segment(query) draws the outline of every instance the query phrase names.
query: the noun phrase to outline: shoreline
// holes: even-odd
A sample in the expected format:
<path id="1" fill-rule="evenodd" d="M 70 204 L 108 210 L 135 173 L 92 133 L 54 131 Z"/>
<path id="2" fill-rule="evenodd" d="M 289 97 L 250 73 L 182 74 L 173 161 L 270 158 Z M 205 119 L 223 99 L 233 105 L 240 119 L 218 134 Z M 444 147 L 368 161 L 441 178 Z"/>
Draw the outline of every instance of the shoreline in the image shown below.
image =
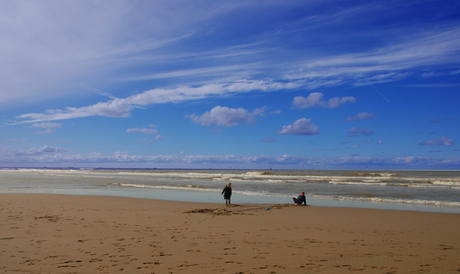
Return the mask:
<path id="1" fill-rule="evenodd" d="M 175 202 L 183 202 L 213 204 L 219 204 L 225 202 L 219 192 L 203 192 L 198 190 L 187 192 L 186 196 L 184 193 L 177 190 L 165 190 L 145 191 L 141 189 L 120 191 L 116 190 L 101 189 L 97 190 L 93 189 L 55 189 L 49 190 L 43 189 L 39 192 L 35 191 L 9 192 L 0 192 L 0 195 L 5 194 L 29 194 L 87 196 L 91 196 L 112 197 L 153 200 L 159 200 Z M 445 206 L 430 204 L 404 203 L 395 203 L 373 202 L 356 200 L 324 199 L 311 197 L 307 194 L 307 204 L 316 207 L 349 208 L 375 209 L 382 210 L 408 211 L 417 212 L 460 214 L 460 207 Z M 290 204 L 294 196 L 289 197 L 252 196 L 236 192 L 232 200 L 240 204 L 256 205 L 273 204 Z M 179 195 L 182 200 L 178 200 Z"/>
<path id="2" fill-rule="evenodd" d="M 460 215 L 456 214 L 374 209 L 301 206 L 286 204 L 273 205 L 265 204 L 238 204 L 230 206 L 223 204 L 184 202 L 104 196 L 84 196 L 53 194 L 0 194 L 0 228 L 2 232 L 0 239 L 0 273 L 238 273 L 291 273 L 295 271 L 312 271 L 326 273 L 345 273 L 351 271 L 361 271 L 369 273 L 405 273 L 412 272 L 453 273 L 460 270 L 460 232 Z"/>

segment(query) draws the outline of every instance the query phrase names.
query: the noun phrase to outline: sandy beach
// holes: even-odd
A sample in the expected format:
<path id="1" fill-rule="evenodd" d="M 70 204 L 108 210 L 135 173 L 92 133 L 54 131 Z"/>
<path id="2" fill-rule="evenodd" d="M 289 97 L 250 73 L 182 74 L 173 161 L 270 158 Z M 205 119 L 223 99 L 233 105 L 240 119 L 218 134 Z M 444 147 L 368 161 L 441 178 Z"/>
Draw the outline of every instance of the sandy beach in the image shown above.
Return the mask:
<path id="1" fill-rule="evenodd" d="M 458 273 L 460 269 L 460 214 L 449 214 L 348 208 L 337 208 L 285 205 L 238 205 L 210 204 L 110 197 L 27 194 L 0 194 L 0 273 L 288 273 L 309 272 L 332 273 L 364 272 L 369 273 Z"/>

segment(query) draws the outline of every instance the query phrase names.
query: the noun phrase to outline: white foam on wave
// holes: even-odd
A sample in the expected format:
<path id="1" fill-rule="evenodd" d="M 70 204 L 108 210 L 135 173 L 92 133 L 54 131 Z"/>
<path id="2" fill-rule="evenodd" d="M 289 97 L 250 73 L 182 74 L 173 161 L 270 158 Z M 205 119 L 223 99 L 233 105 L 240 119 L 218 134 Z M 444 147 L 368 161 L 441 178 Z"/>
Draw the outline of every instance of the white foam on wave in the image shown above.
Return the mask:
<path id="1" fill-rule="evenodd" d="M 440 189 L 444 188 L 449 189 L 460 189 L 460 187 L 456 187 L 449 185 L 441 185 L 423 184 L 408 184 L 407 187 L 416 188 L 431 188 L 435 189 L 436 188 Z"/>
<path id="2" fill-rule="evenodd" d="M 116 184 L 123 187 L 142 188 L 154 189 L 173 190 L 182 190 L 193 191 L 214 192 L 219 192 L 219 190 L 218 189 L 204 188 L 200 186 L 189 185 L 185 186 L 176 186 L 156 185 L 147 185 L 137 184 L 123 183 L 119 183 L 121 184 Z"/>
<path id="3" fill-rule="evenodd" d="M 80 176 L 85 175 L 91 177 L 106 177 L 123 175 L 124 176 L 131 177 L 172 178 L 179 178 L 196 180 L 203 179 L 229 181 L 227 180 L 240 181 L 248 181 L 255 180 L 268 183 L 301 182 L 305 182 L 344 181 L 373 181 L 394 180 L 397 174 L 387 173 L 364 173 L 360 176 L 328 175 L 289 174 L 276 174 L 276 171 L 271 172 L 265 171 L 251 171 L 238 173 L 212 172 L 205 171 L 201 172 L 161 171 L 152 170 L 142 171 L 96 170 L 92 170 L 42 169 L 21 169 L 19 172 L 33 172 L 50 176 L 57 175 L 76 175 Z M 398 178 L 398 180 L 403 180 L 410 181 L 416 178 Z M 419 180 L 424 181 L 437 180 L 435 179 L 428 178 Z M 456 181 L 454 180 L 451 184 L 460 184 L 460 180 Z M 19 170 L 0 170 L 5 171 L 18 172 Z"/>
<path id="4" fill-rule="evenodd" d="M 390 183 L 374 182 L 356 182 L 338 181 L 332 181 L 329 183 L 336 185 L 361 185 L 378 186 L 388 186 L 389 184 Z"/>
<path id="5" fill-rule="evenodd" d="M 221 190 L 216 188 L 210 188 L 202 186 L 190 185 L 181 186 L 159 185 L 146 185 L 142 184 L 122 183 L 118 183 L 114 184 L 122 187 L 143 188 L 149 189 L 170 190 L 192 191 L 215 192 L 221 192 Z M 278 193 L 272 193 L 265 191 L 261 191 L 239 190 L 233 190 L 233 194 L 241 194 L 251 196 L 255 196 L 278 197 L 286 197 L 297 196 L 293 194 L 291 195 L 280 194 Z"/>
<path id="6" fill-rule="evenodd" d="M 450 201 L 435 201 L 431 200 L 409 199 L 386 198 L 376 197 L 356 197 L 336 196 L 316 195 L 312 195 L 313 198 L 320 199 L 338 200 L 347 201 L 355 201 L 375 203 L 398 204 L 405 204 L 428 205 L 445 206 L 454 207 L 460 207 L 460 202 Z"/>
<path id="7" fill-rule="evenodd" d="M 439 201 L 415 199 L 381 198 L 383 197 L 355 197 L 331 195 L 319 195 L 307 194 L 307 199 L 310 198 L 326 200 L 347 201 L 355 201 L 373 203 L 396 204 L 432 205 L 439 206 L 460 207 L 460 202 L 450 201 Z M 199 186 L 192 185 L 180 186 L 167 186 L 149 185 L 123 183 L 117 184 L 124 187 L 143 188 L 165 190 L 197 191 L 218 193 L 222 190 L 219 189 L 215 189 Z M 288 198 L 297 196 L 294 193 L 290 194 L 272 193 L 265 191 L 259 191 L 241 190 L 243 191 L 234 190 L 233 194 L 241 194 L 250 196 L 273 197 Z"/>
<path id="8" fill-rule="evenodd" d="M 453 180 L 439 180 L 433 179 L 432 182 L 432 184 L 437 185 L 443 185 L 456 186 L 460 186 L 460 179 L 456 180 L 455 179 Z"/>

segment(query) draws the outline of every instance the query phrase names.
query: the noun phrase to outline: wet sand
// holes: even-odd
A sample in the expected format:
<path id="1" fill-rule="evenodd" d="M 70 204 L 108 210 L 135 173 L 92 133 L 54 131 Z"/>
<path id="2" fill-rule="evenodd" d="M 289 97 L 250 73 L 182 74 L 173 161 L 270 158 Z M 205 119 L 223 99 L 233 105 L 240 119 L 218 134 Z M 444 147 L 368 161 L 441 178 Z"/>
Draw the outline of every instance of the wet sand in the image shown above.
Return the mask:
<path id="1" fill-rule="evenodd" d="M 297 273 L 301 272 L 344 273 L 355 272 L 378 273 L 460 273 L 460 214 L 450 214 L 346 208 L 337 208 L 285 205 L 233 205 L 178 202 L 111 197 L 26 194 L 0 194 L 0 273 Z"/>

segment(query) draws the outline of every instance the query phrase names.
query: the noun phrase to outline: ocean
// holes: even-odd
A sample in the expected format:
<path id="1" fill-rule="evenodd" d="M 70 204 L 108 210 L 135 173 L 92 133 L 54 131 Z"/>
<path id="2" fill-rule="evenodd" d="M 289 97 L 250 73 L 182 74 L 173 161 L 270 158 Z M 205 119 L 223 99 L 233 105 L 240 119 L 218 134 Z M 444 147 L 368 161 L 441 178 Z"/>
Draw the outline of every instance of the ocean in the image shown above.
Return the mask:
<path id="1" fill-rule="evenodd" d="M 2 168 L 0 172 L 0 193 L 34 193 L 113 196 L 137 198 L 213 203 L 225 203 L 220 193 L 227 183 L 232 183 L 233 194 L 232 204 L 254 203 L 259 204 L 281 204 L 292 203 L 292 197 L 296 197 L 304 190 L 307 197 L 307 203 L 311 206 L 350 207 L 452 213 L 460 214 L 460 171 L 407 171 L 335 170 L 168 170 L 80 169 L 15 169 Z"/>

